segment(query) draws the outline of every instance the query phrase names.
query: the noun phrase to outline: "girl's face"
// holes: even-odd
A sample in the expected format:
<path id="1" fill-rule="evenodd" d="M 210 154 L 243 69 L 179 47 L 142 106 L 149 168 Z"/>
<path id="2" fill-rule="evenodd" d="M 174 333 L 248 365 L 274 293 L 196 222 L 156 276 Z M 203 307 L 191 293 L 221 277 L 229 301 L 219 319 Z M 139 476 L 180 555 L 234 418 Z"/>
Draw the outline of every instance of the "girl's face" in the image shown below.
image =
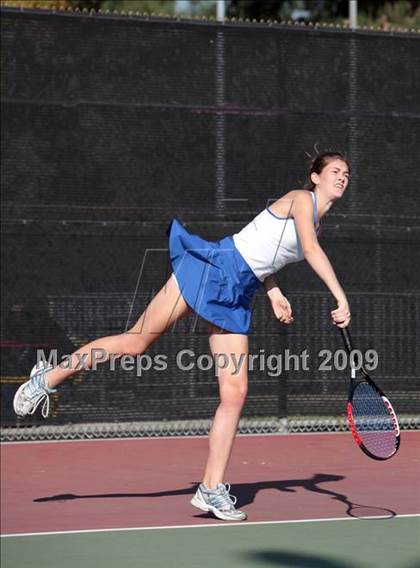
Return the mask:
<path id="1" fill-rule="evenodd" d="M 328 193 L 328 196 L 332 199 L 337 199 L 341 198 L 349 183 L 349 169 L 346 163 L 340 159 L 334 159 L 327 164 L 323 169 L 320 174 L 312 173 L 311 175 L 311 179 L 314 184 L 322 190 Z"/>

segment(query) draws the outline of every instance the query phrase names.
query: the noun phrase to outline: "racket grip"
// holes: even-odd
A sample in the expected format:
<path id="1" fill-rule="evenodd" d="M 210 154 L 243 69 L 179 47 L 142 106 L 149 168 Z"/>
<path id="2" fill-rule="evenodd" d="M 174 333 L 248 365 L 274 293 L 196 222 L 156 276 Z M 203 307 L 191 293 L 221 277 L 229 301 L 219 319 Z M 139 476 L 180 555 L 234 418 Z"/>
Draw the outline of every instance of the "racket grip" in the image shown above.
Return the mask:
<path id="1" fill-rule="evenodd" d="M 349 330 L 347 329 L 349 328 L 341 328 L 340 330 L 342 335 L 345 346 L 349 354 L 353 349 L 352 342 Z"/>
<path id="2" fill-rule="evenodd" d="M 342 335 L 345 346 L 350 355 L 353 350 L 353 346 L 349 330 L 348 328 L 341 328 L 340 330 Z M 367 372 L 364 367 L 365 366 L 360 366 L 360 370 L 365 377 L 370 380 L 371 380 Z M 355 379 L 356 373 L 356 372 L 353 366 L 352 369 L 352 379 Z"/>

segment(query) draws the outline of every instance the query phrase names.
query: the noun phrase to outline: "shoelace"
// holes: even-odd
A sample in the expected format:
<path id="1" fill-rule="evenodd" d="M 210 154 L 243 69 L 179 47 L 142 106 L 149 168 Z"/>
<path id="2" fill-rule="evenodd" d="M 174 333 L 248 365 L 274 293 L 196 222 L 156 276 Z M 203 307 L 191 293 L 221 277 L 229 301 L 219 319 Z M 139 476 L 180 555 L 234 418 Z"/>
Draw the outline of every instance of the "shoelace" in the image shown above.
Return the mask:
<path id="1" fill-rule="evenodd" d="M 38 407 L 41 403 L 43 400 L 43 404 L 41 409 L 41 413 L 43 417 L 43 418 L 47 418 L 49 413 L 50 403 L 50 401 L 48 393 L 44 392 L 41 396 L 40 394 L 38 399 L 31 410 L 28 411 L 28 414 L 33 415 Z"/>
<path id="2" fill-rule="evenodd" d="M 237 498 L 229 493 L 231 486 L 228 482 L 225 484 L 220 484 L 224 489 L 220 488 L 220 493 L 216 493 L 212 496 L 212 500 L 214 504 L 214 506 L 221 510 L 226 507 L 230 509 L 231 507 L 235 506 L 237 502 Z"/>
<path id="3" fill-rule="evenodd" d="M 49 413 L 50 403 L 49 394 L 57 391 L 54 389 L 49 389 L 45 384 L 44 373 L 45 375 L 45 369 L 40 369 L 32 378 L 27 386 L 27 395 L 29 399 L 36 398 L 34 405 L 32 409 L 28 411 L 28 414 L 33 415 L 40 404 L 43 402 L 42 406 L 41 411 L 43 418 L 47 418 Z"/>

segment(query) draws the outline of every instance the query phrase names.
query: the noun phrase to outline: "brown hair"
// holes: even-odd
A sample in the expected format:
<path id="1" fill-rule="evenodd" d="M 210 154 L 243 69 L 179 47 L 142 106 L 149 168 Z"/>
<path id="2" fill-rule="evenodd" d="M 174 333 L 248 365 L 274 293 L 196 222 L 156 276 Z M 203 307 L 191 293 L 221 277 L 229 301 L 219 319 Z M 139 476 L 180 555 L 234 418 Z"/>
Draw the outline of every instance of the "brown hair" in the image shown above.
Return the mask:
<path id="1" fill-rule="evenodd" d="M 308 175 L 307 180 L 304 185 L 304 189 L 312 191 L 315 189 L 315 185 L 310 178 L 312 173 L 320 174 L 325 167 L 333 160 L 339 159 L 346 163 L 350 172 L 350 167 L 349 163 L 347 159 L 342 153 L 338 152 L 324 152 L 312 158 L 311 165 Z"/>

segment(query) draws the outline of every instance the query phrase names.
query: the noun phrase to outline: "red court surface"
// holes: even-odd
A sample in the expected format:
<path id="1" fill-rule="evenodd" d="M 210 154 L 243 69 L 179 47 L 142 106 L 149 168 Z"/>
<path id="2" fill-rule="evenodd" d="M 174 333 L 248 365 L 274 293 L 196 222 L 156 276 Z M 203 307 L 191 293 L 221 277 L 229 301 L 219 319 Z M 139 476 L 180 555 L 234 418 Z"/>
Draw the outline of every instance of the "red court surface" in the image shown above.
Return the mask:
<path id="1" fill-rule="evenodd" d="M 207 438 L 176 438 L 16 443 L 2 445 L 2 534 L 13 534 L 132 527 L 148 527 L 221 523 L 215 519 L 193 508 L 189 501 L 202 475 L 207 452 Z M 351 504 L 359 505 L 350 511 L 357 516 L 389 516 L 420 513 L 420 432 L 403 432 L 400 452 L 388 462 L 378 462 L 367 458 L 355 445 L 350 434 L 321 434 L 238 437 L 226 479 L 232 483 L 232 493 L 238 497 L 238 505 L 248 513 L 249 521 L 268 521 L 337 518 L 347 518 Z"/>

